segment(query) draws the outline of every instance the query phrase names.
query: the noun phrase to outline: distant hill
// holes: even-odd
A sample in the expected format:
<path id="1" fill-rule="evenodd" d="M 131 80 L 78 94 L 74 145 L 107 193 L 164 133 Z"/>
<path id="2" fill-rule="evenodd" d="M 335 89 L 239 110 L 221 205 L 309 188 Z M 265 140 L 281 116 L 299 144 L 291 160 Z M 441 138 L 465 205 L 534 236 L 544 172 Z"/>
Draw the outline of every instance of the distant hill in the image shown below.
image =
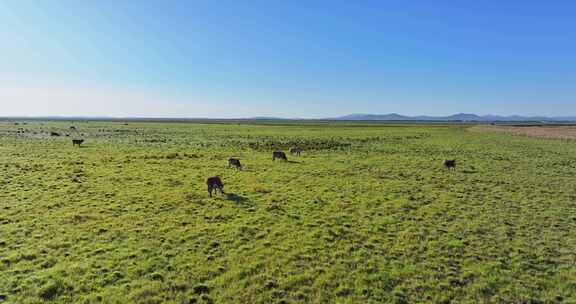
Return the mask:
<path id="1" fill-rule="evenodd" d="M 256 117 L 246 118 L 249 120 L 292 120 L 291 118 L 287 118 L 273 117 L 261 116 Z"/>
<path id="2" fill-rule="evenodd" d="M 187 118 L 183 117 L 177 118 L 163 117 L 96 117 L 66 116 L 24 117 L 6 117 L 0 116 L 0 121 L 11 120 L 49 120 L 72 121 L 94 120 L 97 121 L 148 121 L 171 122 L 236 121 L 341 121 L 418 121 L 473 122 L 568 122 L 572 123 L 576 122 L 576 116 L 553 117 L 537 116 L 524 116 L 514 115 L 510 116 L 490 115 L 481 115 L 465 113 L 460 113 L 447 116 L 408 116 L 394 113 L 388 114 L 352 114 L 338 117 L 318 119 L 302 118 L 285 118 L 269 116 L 262 116 L 246 118 Z"/>
<path id="3" fill-rule="evenodd" d="M 576 116 L 572 117 L 566 117 L 522 116 L 515 115 L 511 116 L 487 115 L 480 116 L 480 115 L 466 113 L 462 113 L 446 116 L 407 116 L 394 113 L 389 114 L 352 114 L 334 118 L 330 118 L 330 120 L 340 120 L 363 121 L 459 121 L 480 122 L 503 121 L 538 121 L 561 122 L 572 122 L 576 121 Z"/>

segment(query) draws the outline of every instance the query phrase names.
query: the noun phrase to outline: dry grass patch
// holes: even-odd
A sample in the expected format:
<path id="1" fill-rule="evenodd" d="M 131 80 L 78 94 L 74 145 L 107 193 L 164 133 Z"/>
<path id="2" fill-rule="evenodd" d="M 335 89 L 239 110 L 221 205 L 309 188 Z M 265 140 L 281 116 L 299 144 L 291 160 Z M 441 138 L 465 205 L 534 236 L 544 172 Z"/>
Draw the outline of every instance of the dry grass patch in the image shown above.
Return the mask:
<path id="1" fill-rule="evenodd" d="M 470 131 L 481 132 L 503 132 L 508 133 L 516 135 L 545 138 L 574 139 L 576 139 L 576 126 L 533 126 L 535 125 L 527 126 L 502 126 L 484 125 L 480 125 L 469 128 Z"/>

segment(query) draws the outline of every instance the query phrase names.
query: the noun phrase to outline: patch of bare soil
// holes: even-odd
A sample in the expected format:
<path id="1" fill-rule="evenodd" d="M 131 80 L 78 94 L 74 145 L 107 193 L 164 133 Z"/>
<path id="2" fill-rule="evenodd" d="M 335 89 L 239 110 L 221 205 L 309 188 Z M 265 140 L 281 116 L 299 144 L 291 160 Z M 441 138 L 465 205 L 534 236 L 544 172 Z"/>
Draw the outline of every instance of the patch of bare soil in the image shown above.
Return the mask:
<path id="1" fill-rule="evenodd" d="M 509 133 L 515 135 L 529 136 L 533 137 L 548 138 L 571 139 L 576 139 L 576 126 L 510 126 L 488 125 L 482 125 L 469 128 L 470 131 L 483 132 L 502 132 Z"/>

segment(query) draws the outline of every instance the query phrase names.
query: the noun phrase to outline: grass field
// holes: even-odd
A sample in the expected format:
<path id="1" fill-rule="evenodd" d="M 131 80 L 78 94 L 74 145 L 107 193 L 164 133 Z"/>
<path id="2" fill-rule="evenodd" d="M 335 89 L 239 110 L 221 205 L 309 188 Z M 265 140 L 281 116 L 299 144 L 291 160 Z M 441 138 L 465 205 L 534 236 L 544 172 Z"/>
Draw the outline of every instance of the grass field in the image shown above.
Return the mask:
<path id="1" fill-rule="evenodd" d="M 503 133 L 469 132 L 464 125 L 293 124 L 276 125 L 119 122 L 5 122 L 0 122 L 0 302 L 17 303 L 237 303 L 576 303 L 576 144 L 553 139 L 518 137 Z M 221 175 L 227 194 L 209 198 L 204 180 L 210 176 Z M 273 162 L 271 152 L 297 144 L 304 150 L 301 156 Z M 227 169 L 227 158 L 233 156 L 240 157 L 246 170 Z M 453 157 L 460 162 L 456 171 L 443 170 L 441 161 Z M 82 148 L 72 147 L 71 139 L 83 133 L 86 141 Z M 50 136 L 49 132 L 57 132 L 64 136 Z"/>
<path id="2" fill-rule="evenodd" d="M 476 126 L 469 129 L 473 131 L 486 132 L 502 132 L 515 135 L 546 138 L 554 138 L 572 141 L 576 140 L 576 125 L 555 125 L 550 126 L 542 125 L 489 125 L 491 126 L 483 125 L 481 126 Z"/>

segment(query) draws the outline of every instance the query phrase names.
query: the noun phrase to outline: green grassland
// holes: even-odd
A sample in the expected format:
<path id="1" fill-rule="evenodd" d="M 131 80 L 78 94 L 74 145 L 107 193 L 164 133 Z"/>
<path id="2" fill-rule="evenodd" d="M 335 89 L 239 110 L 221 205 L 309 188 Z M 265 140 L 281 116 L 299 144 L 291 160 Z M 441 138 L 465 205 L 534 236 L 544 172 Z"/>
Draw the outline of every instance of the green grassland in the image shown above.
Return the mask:
<path id="1" fill-rule="evenodd" d="M 13 303 L 427 303 L 576 303 L 576 143 L 469 131 L 462 125 L 390 125 L 342 123 L 272 124 L 224 123 L 220 124 L 121 122 L 51 122 L 31 121 L 26 124 L 0 121 L 0 302 Z M 304 150 L 300 157 L 289 156 L 289 162 L 272 161 L 271 151 L 297 144 Z M 227 193 L 209 198 L 204 180 L 212 175 L 221 175 Z M 245 171 L 227 168 L 227 157 L 241 157 Z M 447 158 L 459 159 L 458 170 L 451 172 L 442 168 L 441 161 Z M 71 141 L 83 133 L 86 141 L 82 148 L 73 147 Z M 63 134 L 59 138 L 48 134 L 51 130 Z M 79 131 L 68 130 L 73 123 Z"/>

